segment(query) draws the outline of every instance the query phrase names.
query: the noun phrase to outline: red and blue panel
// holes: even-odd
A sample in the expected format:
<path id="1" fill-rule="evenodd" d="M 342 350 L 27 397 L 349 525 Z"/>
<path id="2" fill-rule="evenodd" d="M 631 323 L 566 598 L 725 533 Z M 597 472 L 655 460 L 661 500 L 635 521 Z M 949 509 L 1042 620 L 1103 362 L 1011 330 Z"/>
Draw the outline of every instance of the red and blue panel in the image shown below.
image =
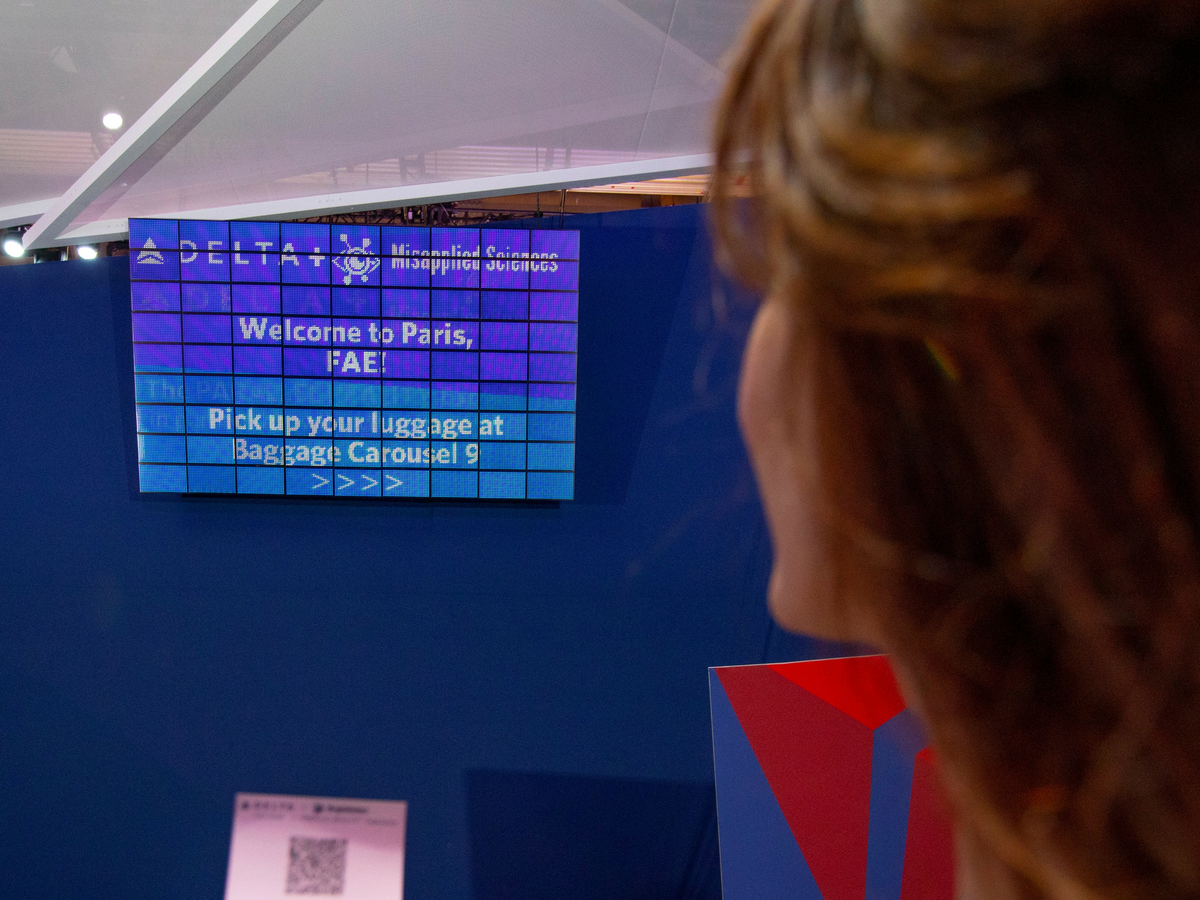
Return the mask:
<path id="1" fill-rule="evenodd" d="M 953 900 L 953 854 L 949 818 L 940 794 L 933 758 L 915 716 L 907 708 L 884 656 L 875 656 L 784 664 L 710 669 L 710 683 L 724 900 Z"/>

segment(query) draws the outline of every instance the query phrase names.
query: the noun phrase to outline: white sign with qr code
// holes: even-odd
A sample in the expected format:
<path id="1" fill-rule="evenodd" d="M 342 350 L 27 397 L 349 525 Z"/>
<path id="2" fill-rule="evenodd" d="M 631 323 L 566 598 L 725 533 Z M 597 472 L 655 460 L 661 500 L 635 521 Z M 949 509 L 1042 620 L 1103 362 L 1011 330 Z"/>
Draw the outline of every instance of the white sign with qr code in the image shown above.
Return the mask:
<path id="1" fill-rule="evenodd" d="M 406 802 L 238 793 L 236 797 L 225 900 L 320 900 L 325 897 L 347 900 L 402 900 L 405 838 L 407 806 Z"/>

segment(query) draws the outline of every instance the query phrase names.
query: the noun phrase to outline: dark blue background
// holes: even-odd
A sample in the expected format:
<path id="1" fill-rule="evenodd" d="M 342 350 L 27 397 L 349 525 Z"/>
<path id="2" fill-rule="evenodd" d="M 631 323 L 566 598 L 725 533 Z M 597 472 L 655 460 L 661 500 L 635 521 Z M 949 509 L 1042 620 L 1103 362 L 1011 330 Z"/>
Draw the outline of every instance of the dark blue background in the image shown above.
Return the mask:
<path id="1" fill-rule="evenodd" d="M 0 268 L 0 480 L 0 883 L 11 898 L 221 898 L 235 790 L 410 800 L 406 896 L 412 900 L 544 895 L 575 883 L 577 896 L 713 896 L 716 875 L 710 802 L 712 772 L 706 667 L 801 657 L 817 648 L 770 627 L 763 602 L 770 549 L 732 413 L 736 368 L 751 309 L 714 285 L 700 206 L 569 218 L 582 234 L 577 502 L 561 504 L 406 503 L 141 497 L 136 493 L 127 259 Z"/>

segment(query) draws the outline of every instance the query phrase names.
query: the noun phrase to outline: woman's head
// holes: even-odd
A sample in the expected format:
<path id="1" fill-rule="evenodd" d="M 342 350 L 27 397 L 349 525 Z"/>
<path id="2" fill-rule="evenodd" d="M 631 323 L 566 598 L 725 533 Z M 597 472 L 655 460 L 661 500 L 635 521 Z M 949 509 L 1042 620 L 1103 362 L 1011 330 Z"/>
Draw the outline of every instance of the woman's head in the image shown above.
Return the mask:
<path id="1" fill-rule="evenodd" d="M 867 638 L 889 651 L 927 720 L 961 818 L 982 844 L 1014 870 L 1014 885 L 1066 897 L 1068 888 L 1121 897 L 1200 897 L 1200 554 L 1200 3 L 956 0 L 772 0 L 750 27 L 733 66 L 719 118 L 714 198 L 720 246 L 730 267 L 768 292 L 747 351 L 740 410 L 776 544 L 771 606 L 783 623 L 832 636 Z"/>

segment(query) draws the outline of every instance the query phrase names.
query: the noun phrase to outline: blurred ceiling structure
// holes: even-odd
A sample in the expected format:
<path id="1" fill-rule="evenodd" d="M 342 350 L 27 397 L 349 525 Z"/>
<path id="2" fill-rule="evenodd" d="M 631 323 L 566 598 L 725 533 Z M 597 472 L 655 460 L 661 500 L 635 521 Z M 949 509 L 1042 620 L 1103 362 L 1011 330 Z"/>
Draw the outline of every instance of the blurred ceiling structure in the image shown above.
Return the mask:
<path id="1" fill-rule="evenodd" d="M 166 0 L 0 0 L 0 227 L 30 224 L 23 241 L 30 248 L 121 238 L 130 216 L 284 219 L 435 202 L 699 175 L 709 170 L 709 116 L 723 80 L 722 61 L 751 5 L 749 0 Z M 100 118 L 115 110 L 125 121 L 117 132 L 105 130 Z"/>

